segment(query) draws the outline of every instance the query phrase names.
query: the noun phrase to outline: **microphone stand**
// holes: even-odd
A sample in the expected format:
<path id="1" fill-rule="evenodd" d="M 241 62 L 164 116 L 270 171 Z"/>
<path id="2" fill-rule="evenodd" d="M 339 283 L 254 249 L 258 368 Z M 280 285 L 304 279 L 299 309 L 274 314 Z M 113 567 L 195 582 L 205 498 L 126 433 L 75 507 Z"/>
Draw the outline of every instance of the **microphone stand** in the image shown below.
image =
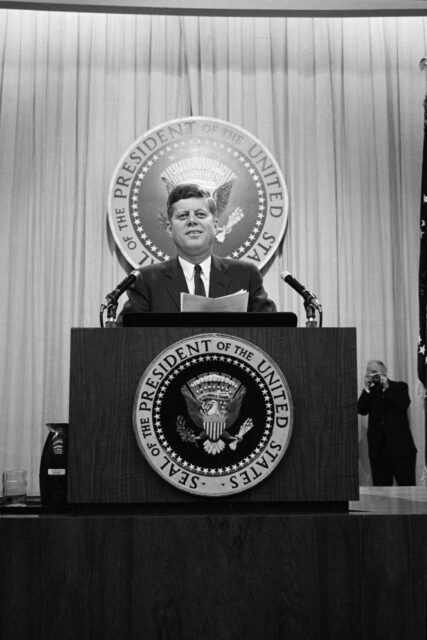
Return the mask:
<path id="1" fill-rule="evenodd" d="M 107 319 L 105 325 L 106 328 L 116 328 L 117 324 L 116 323 L 116 318 L 118 303 L 118 301 L 111 302 L 110 300 L 110 302 L 107 306 Z"/>
<path id="2" fill-rule="evenodd" d="M 317 328 L 318 324 L 315 317 L 315 307 L 309 302 L 311 301 L 307 301 L 303 303 L 306 311 L 306 327 Z"/>
<path id="3" fill-rule="evenodd" d="M 116 316 L 118 304 L 118 299 L 113 299 L 109 296 L 107 296 L 106 302 L 101 304 L 100 313 L 100 324 L 101 328 L 116 328 Z M 106 309 L 107 311 L 107 318 L 104 326 L 103 314 Z"/>
<path id="4" fill-rule="evenodd" d="M 103 315 L 106 308 L 107 310 L 107 320 L 105 324 L 105 328 L 113 328 L 117 327 L 116 318 L 119 297 L 133 284 L 138 277 L 141 277 L 141 272 L 137 269 L 135 269 L 121 282 L 117 286 L 113 291 L 106 296 L 105 301 L 101 306 L 100 311 L 100 326 L 104 328 Z"/>
<path id="5" fill-rule="evenodd" d="M 319 325 L 316 319 L 316 309 L 318 309 L 319 313 L 320 322 L 320 326 L 322 326 L 322 308 L 318 303 L 317 305 L 313 304 L 313 299 L 308 298 L 304 303 L 304 305 L 306 312 L 306 327 L 311 328 L 317 328 Z"/>

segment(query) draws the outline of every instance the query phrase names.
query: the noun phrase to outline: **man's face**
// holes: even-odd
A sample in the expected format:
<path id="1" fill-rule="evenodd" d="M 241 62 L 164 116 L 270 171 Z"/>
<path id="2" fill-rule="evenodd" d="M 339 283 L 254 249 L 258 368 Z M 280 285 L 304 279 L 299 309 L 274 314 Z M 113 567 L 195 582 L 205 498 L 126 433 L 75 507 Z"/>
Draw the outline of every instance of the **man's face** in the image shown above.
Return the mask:
<path id="1" fill-rule="evenodd" d="M 386 376 L 386 372 L 383 366 L 379 362 L 373 361 L 367 362 L 366 376 L 368 383 L 371 388 L 377 387 L 384 382 L 382 376 Z"/>
<path id="2" fill-rule="evenodd" d="M 167 224 L 167 231 L 171 236 L 177 248 L 178 255 L 193 263 L 202 262 L 210 255 L 216 232 L 217 224 L 216 220 L 210 211 L 204 198 L 193 197 L 180 200 L 173 204 L 172 215 Z"/>
<path id="3" fill-rule="evenodd" d="M 380 364 L 375 361 L 369 361 L 367 365 L 366 373 L 371 376 L 385 374 L 385 372 L 383 368 Z"/>

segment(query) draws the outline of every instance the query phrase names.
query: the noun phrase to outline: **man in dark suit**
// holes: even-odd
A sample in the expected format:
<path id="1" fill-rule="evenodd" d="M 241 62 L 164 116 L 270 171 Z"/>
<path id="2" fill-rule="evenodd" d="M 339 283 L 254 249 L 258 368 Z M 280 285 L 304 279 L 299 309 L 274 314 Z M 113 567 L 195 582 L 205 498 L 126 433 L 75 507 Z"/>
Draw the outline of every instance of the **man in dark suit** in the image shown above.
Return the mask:
<path id="1" fill-rule="evenodd" d="M 216 203 L 209 193 L 194 184 L 185 184 L 176 186 L 169 194 L 167 205 L 167 231 L 172 238 L 177 250 L 177 256 L 168 261 L 141 268 L 141 275 L 127 292 L 129 299 L 125 304 L 118 320 L 118 324 L 122 324 L 124 316 L 129 313 L 154 312 L 180 312 L 180 298 L 181 292 L 218 297 L 246 290 L 249 294 L 247 310 L 253 312 L 273 312 L 277 310 L 273 301 L 269 299 L 264 289 L 261 274 L 255 266 L 246 262 L 227 258 L 221 258 L 212 254 L 212 248 L 215 238 L 217 227 Z"/>
<path id="2" fill-rule="evenodd" d="M 374 486 L 392 486 L 394 478 L 399 486 L 412 486 L 416 484 L 415 477 L 416 449 L 410 429 L 407 412 L 410 402 L 408 391 L 408 385 L 404 382 L 396 382 L 388 379 L 386 367 L 383 362 L 373 360 L 368 362 L 365 377 L 365 387 L 358 400 L 358 413 L 362 415 L 368 415 L 368 448 L 373 482 Z"/>

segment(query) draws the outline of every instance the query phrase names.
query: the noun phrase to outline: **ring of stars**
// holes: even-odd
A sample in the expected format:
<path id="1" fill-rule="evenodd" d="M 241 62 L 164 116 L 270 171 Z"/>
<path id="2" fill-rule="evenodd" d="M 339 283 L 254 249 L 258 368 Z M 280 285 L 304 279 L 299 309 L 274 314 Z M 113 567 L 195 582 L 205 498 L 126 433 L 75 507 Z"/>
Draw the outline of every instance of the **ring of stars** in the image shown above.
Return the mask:
<path id="1" fill-rule="evenodd" d="M 198 355 L 190 358 L 173 369 L 164 379 L 160 385 L 154 401 L 153 418 L 154 429 L 156 433 L 159 444 L 175 463 L 179 464 L 186 470 L 209 477 L 232 473 L 241 470 L 250 464 L 254 459 L 258 457 L 267 446 L 273 429 L 274 416 L 273 405 L 270 392 L 260 375 L 247 363 L 234 356 L 214 354 L 210 355 Z M 165 396 L 172 381 L 186 369 L 197 364 L 211 364 L 215 366 L 222 363 L 231 364 L 250 376 L 257 385 L 263 397 L 266 419 L 262 436 L 254 450 L 243 459 L 232 465 L 219 468 L 197 466 L 184 459 L 173 449 L 163 429 L 161 416 L 162 406 Z"/>
<path id="2" fill-rule="evenodd" d="M 267 207 L 266 195 L 262 180 L 258 171 L 245 155 L 226 144 L 210 138 L 193 138 L 166 145 L 152 154 L 139 171 L 133 183 L 130 200 L 130 211 L 135 232 L 152 255 L 161 261 L 167 260 L 171 257 L 157 247 L 144 228 L 139 208 L 140 193 L 145 179 L 149 173 L 154 167 L 157 161 L 167 154 L 171 154 L 175 151 L 182 148 L 206 145 L 210 145 L 228 153 L 238 160 L 246 170 L 255 187 L 258 199 L 257 214 L 256 220 L 251 232 L 245 241 L 227 257 L 239 258 L 246 254 L 256 243 L 264 227 Z"/>

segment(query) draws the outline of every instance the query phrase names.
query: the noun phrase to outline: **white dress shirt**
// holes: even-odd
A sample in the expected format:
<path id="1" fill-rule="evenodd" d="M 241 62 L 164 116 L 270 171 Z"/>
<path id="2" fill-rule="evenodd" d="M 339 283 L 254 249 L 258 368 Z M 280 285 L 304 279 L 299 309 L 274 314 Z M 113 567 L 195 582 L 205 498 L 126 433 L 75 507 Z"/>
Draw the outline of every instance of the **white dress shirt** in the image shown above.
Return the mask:
<path id="1" fill-rule="evenodd" d="M 194 264 L 178 256 L 179 261 L 181 266 L 186 280 L 189 293 L 194 295 L 195 284 L 194 281 Z M 201 271 L 201 277 L 205 288 L 206 296 L 209 296 L 209 282 L 210 278 L 211 262 L 212 259 L 210 255 L 206 260 L 200 263 Z"/>

